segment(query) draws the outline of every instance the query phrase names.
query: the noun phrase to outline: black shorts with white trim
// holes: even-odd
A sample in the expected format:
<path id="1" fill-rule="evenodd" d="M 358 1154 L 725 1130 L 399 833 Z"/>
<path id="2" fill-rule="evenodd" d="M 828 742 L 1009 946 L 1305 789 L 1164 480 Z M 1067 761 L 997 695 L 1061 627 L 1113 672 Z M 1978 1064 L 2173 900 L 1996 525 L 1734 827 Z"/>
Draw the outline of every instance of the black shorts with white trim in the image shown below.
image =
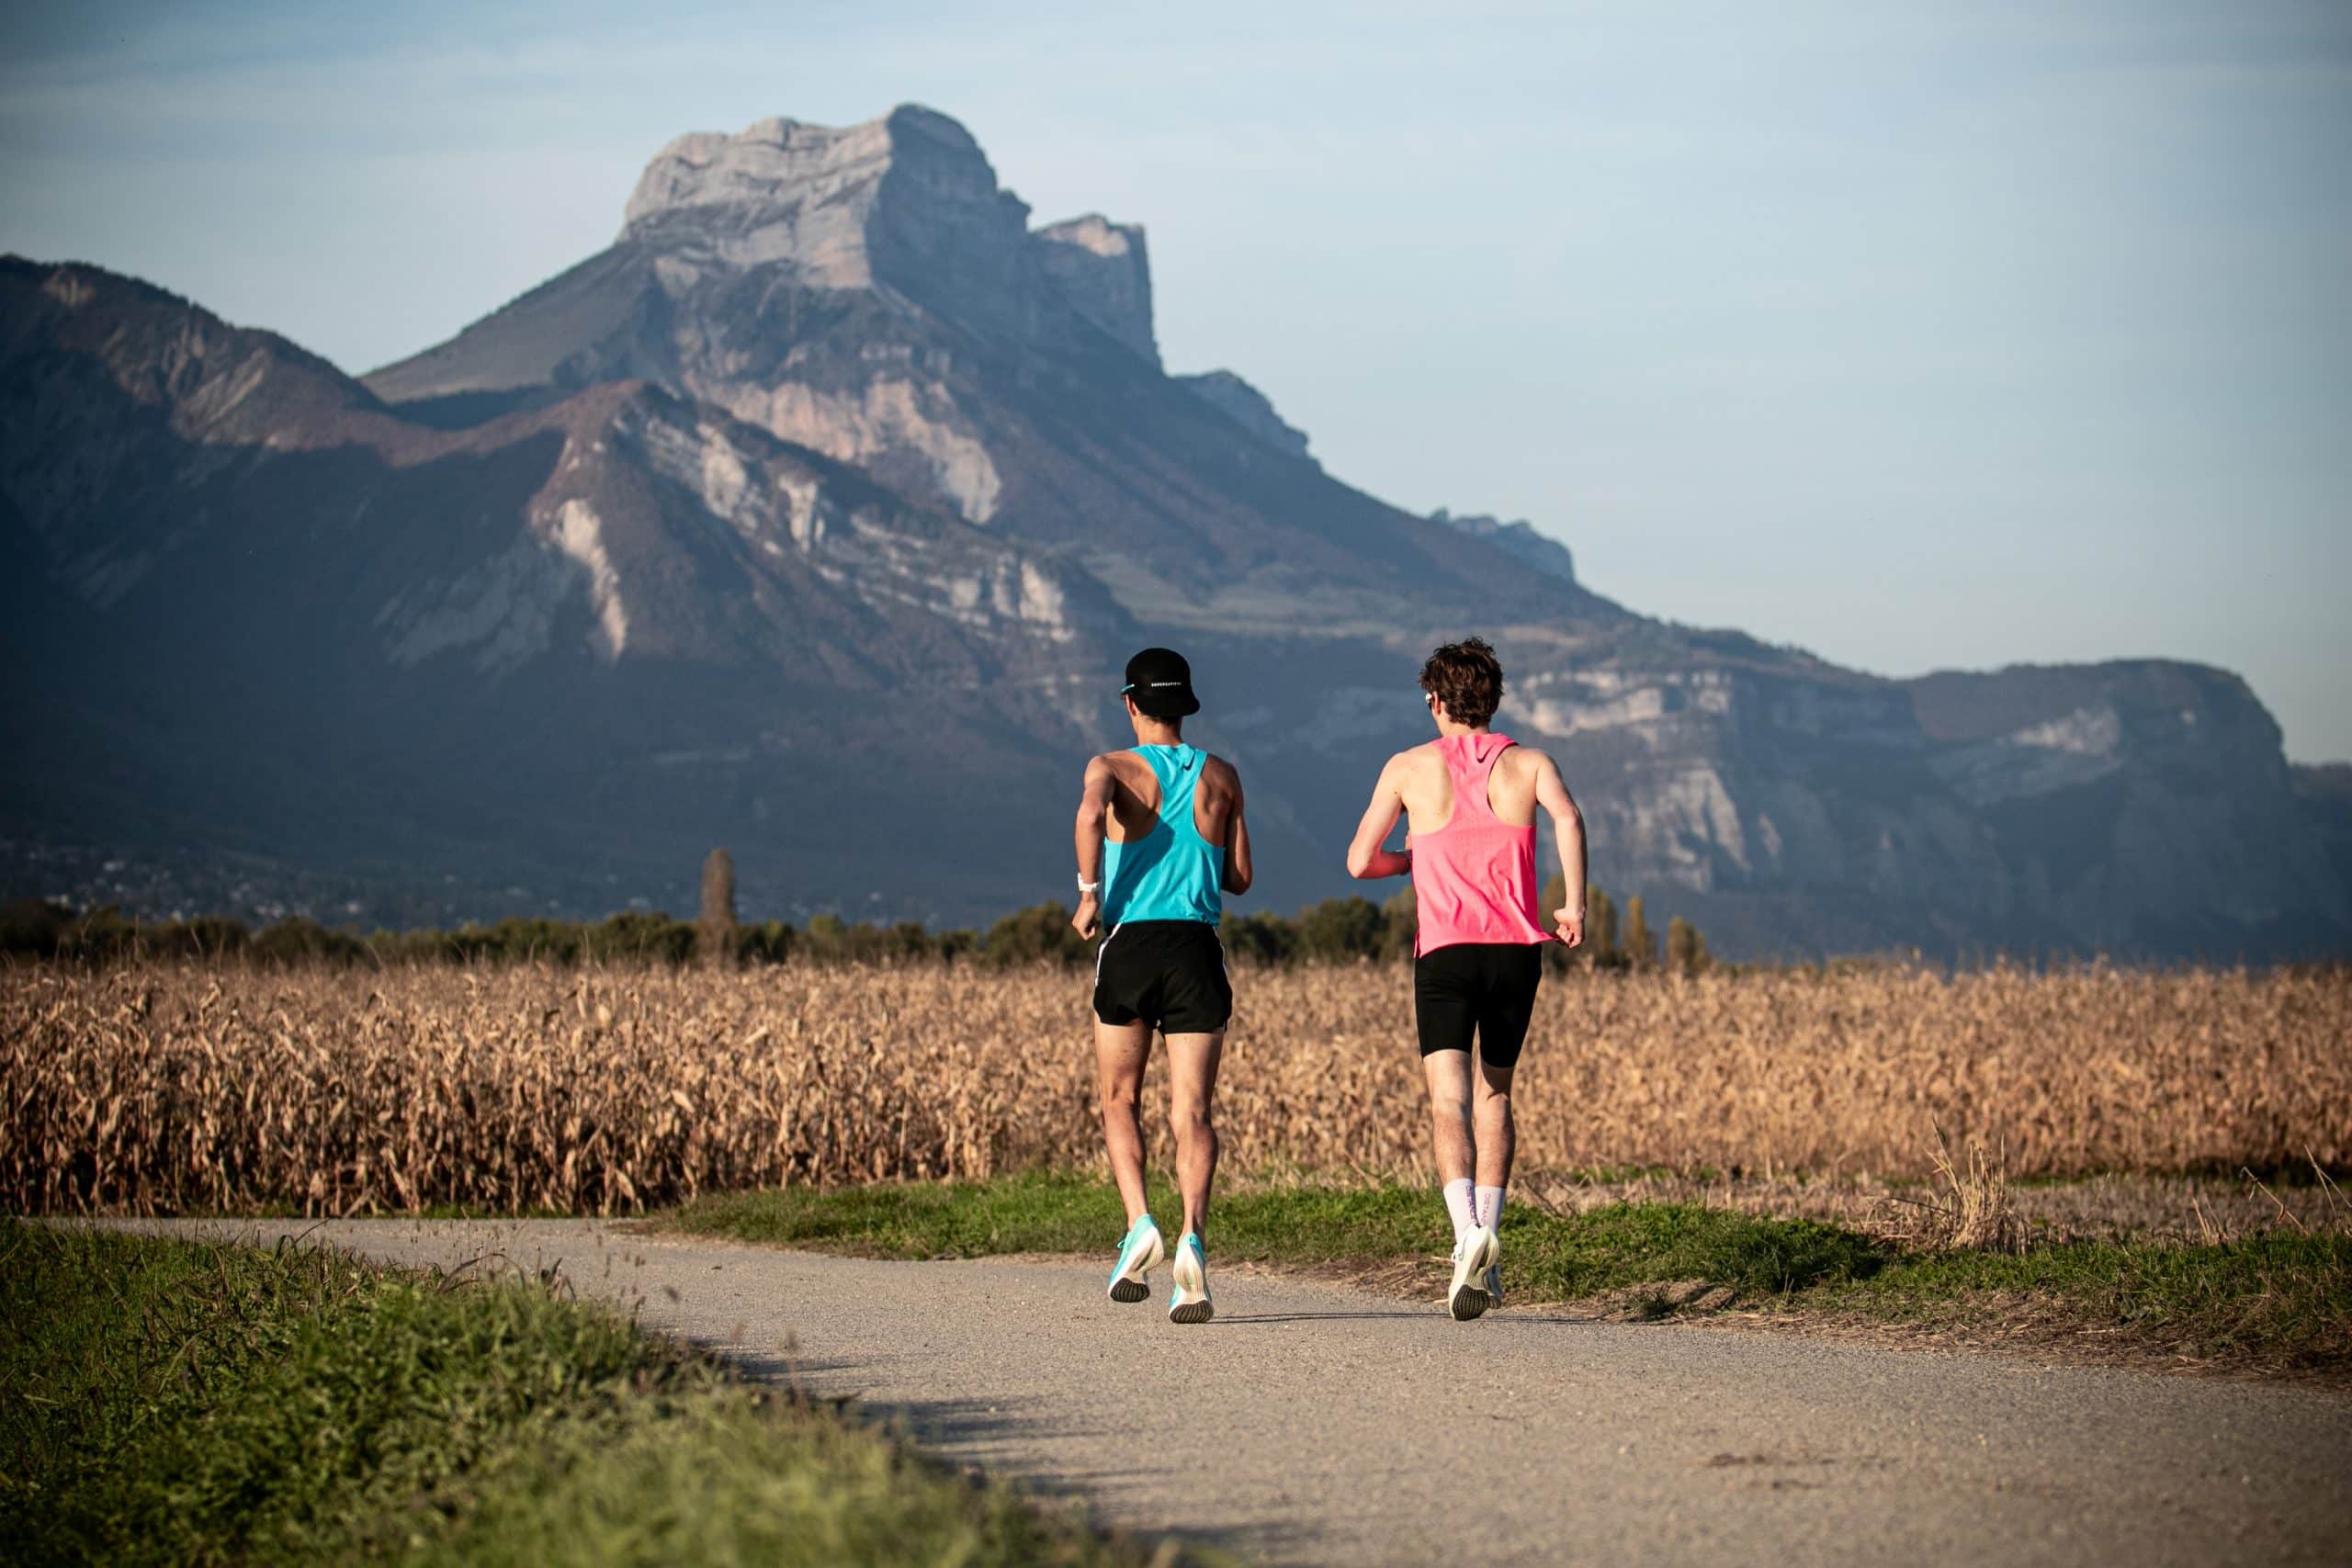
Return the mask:
<path id="1" fill-rule="evenodd" d="M 1103 1023 L 1123 1026 L 1141 1022 L 1168 1033 L 1204 1033 L 1225 1029 L 1231 1014 L 1233 996 L 1216 927 L 1204 920 L 1129 920 L 1114 927 L 1099 947 L 1093 1001 L 1095 1015 Z"/>

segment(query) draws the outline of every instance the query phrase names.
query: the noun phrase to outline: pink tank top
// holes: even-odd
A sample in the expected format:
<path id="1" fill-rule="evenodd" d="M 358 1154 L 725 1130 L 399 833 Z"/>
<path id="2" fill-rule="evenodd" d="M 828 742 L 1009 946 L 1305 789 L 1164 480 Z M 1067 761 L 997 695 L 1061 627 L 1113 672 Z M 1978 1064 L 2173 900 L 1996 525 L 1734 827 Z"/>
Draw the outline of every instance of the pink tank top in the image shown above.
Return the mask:
<path id="1" fill-rule="evenodd" d="M 1502 752 L 1516 743 L 1508 736 L 1487 733 L 1443 737 L 1434 743 L 1451 775 L 1453 798 L 1452 816 L 1442 829 L 1410 835 L 1411 877 L 1417 903 L 1417 955 L 1458 943 L 1535 944 L 1554 940 L 1543 925 L 1535 873 L 1535 828 L 1508 824 L 1496 818 L 1488 800 L 1488 777 Z"/>

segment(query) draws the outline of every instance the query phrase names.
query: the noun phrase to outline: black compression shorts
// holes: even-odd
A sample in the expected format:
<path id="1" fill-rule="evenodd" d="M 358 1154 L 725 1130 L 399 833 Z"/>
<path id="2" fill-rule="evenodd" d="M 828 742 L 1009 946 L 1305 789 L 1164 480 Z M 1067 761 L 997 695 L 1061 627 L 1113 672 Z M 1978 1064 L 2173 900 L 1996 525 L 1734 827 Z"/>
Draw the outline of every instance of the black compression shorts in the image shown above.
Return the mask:
<path id="1" fill-rule="evenodd" d="M 1105 937 L 1099 950 L 1093 1004 L 1096 1017 L 1105 1024 L 1126 1025 L 1140 1021 L 1169 1033 L 1204 1033 L 1225 1029 L 1232 1010 L 1232 994 L 1216 927 L 1203 920 L 1177 919 L 1122 922 Z"/>
<path id="2" fill-rule="evenodd" d="M 1531 1021 L 1542 968 L 1543 946 L 1531 943 L 1455 943 L 1419 955 L 1415 962 L 1415 1007 L 1420 1053 L 1425 1056 L 1441 1050 L 1471 1050 L 1475 1032 L 1480 1059 L 1487 1066 L 1507 1071 L 1515 1066 Z"/>

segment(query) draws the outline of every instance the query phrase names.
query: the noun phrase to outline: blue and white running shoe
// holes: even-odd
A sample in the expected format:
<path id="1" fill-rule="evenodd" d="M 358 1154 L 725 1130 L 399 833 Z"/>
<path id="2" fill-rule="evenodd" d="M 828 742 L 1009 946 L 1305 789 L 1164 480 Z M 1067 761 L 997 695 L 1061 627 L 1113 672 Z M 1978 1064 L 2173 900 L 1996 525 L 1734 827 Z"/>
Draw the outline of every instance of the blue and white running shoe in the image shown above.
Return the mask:
<path id="1" fill-rule="evenodd" d="M 1489 1310 L 1500 1309 L 1504 1302 L 1498 1261 L 1489 1265 L 1484 1277 L 1484 1287 L 1488 1299 Z"/>
<path id="2" fill-rule="evenodd" d="M 1204 1255 L 1198 1235 L 1187 1232 L 1180 1240 L 1173 1262 L 1173 1285 L 1169 1304 L 1170 1322 L 1182 1325 L 1206 1323 L 1212 1319 L 1214 1311 L 1206 1279 Z"/>
<path id="3" fill-rule="evenodd" d="M 1164 1259 L 1166 1253 L 1162 1236 L 1152 1218 L 1148 1214 L 1136 1220 L 1125 1235 L 1109 1281 L 1108 1293 L 1112 1301 L 1130 1303 L 1146 1300 L 1150 1292 L 1148 1279 L 1148 1272 Z"/>

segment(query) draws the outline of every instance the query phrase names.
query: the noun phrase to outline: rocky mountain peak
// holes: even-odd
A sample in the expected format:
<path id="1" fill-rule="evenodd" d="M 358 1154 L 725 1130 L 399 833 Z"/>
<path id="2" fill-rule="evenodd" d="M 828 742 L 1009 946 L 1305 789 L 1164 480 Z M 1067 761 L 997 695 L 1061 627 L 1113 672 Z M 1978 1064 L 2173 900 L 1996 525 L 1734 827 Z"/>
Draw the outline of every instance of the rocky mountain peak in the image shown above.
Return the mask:
<path id="1" fill-rule="evenodd" d="M 890 147 L 886 120 L 839 130 L 772 118 L 756 122 L 737 135 L 696 131 L 673 141 L 647 165 L 628 202 L 621 237 L 669 248 L 695 248 L 736 266 L 786 260 L 800 265 L 813 284 L 861 288 L 872 282 L 862 232 L 865 210 L 889 162 Z"/>
<path id="2" fill-rule="evenodd" d="M 665 255 L 669 265 L 694 273 L 781 265 L 804 288 L 854 289 L 883 287 L 970 327 L 1023 329 L 1034 323 L 1042 288 L 1028 242 L 1026 205 L 1001 186 L 980 146 L 958 122 L 933 110 L 909 104 L 875 121 L 837 129 L 777 117 L 757 121 L 737 133 L 692 132 L 671 142 L 648 164 L 628 203 L 620 241 Z"/>
<path id="3" fill-rule="evenodd" d="M 1037 229 L 1034 236 L 1038 261 L 1071 306 L 1097 326 L 1156 367 L 1160 363 L 1153 329 L 1151 286 L 1144 230 L 1140 225 L 1114 223 L 1096 212 Z"/>
<path id="4" fill-rule="evenodd" d="M 937 160 L 977 189 L 994 194 L 994 175 L 978 143 L 958 122 L 935 111 L 907 104 L 876 119 L 840 129 L 776 116 L 758 120 L 734 134 L 701 131 L 683 134 L 660 150 L 642 174 L 626 207 L 621 239 L 643 236 L 682 214 L 704 223 L 715 213 L 741 209 L 774 218 L 809 202 L 836 199 L 876 186 L 897 160 L 908 156 Z"/>

